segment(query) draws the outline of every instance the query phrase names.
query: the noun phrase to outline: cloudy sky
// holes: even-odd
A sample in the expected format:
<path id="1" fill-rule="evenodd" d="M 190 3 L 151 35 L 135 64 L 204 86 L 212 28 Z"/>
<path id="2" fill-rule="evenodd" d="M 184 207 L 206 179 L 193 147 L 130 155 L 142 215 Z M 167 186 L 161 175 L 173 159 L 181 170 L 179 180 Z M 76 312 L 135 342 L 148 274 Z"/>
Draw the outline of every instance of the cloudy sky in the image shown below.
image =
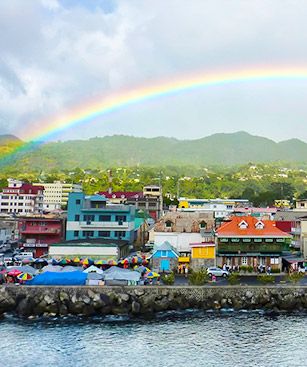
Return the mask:
<path id="1" fill-rule="evenodd" d="M 154 0 L 2 0 L 0 7 L 0 133 L 12 133 L 22 137 L 36 133 L 46 119 L 57 117 L 87 101 L 96 100 L 98 96 L 106 96 L 169 79 L 176 80 L 190 74 L 218 72 L 257 67 L 307 67 L 307 2 L 303 0 L 257 0 L 253 1 L 239 0 Z M 271 138 L 277 141 L 295 137 L 307 141 L 307 80 L 270 80 L 259 82 L 247 82 L 200 89 L 187 93 L 139 104 L 96 119 L 82 126 L 72 128 L 51 137 L 58 140 L 117 134 L 126 134 L 140 136 L 171 136 L 179 138 L 197 138 L 220 132 L 232 132 L 241 130 Z"/>

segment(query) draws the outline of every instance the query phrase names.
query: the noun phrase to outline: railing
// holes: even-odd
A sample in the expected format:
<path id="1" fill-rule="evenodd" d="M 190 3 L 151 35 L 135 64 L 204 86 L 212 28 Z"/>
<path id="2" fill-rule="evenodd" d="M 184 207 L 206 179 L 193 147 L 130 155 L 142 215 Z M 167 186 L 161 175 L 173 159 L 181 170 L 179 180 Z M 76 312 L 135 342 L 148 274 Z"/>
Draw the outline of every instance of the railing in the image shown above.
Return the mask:
<path id="1" fill-rule="evenodd" d="M 118 221 L 98 222 L 94 221 L 81 221 L 83 222 L 79 222 L 81 228 L 123 228 L 129 228 L 129 222 L 121 222 L 121 224 L 120 225 Z"/>
<path id="2" fill-rule="evenodd" d="M 256 244 L 250 243 L 232 243 L 228 244 L 224 243 L 219 243 L 218 246 L 217 252 L 220 253 L 240 253 L 238 252 L 247 253 L 281 253 L 282 251 L 287 249 L 287 244 L 283 243 L 274 244 L 274 243 L 267 244 L 263 243 Z"/>
<path id="3" fill-rule="evenodd" d="M 62 231 L 60 229 L 54 228 L 37 227 L 29 228 L 29 227 L 24 229 L 20 229 L 20 233 L 25 234 L 37 234 L 35 233 L 43 234 L 41 233 L 48 234 L 58 234 Z"/>

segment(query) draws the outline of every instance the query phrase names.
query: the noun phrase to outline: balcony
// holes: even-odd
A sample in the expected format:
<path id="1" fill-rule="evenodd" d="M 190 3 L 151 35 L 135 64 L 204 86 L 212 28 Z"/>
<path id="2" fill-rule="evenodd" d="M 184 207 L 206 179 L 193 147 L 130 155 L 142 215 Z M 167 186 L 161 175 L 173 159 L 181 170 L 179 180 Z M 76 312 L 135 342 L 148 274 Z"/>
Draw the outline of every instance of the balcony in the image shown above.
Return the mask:
<path id="1" fill-rule="evenodd" d="M 20 231 L 21 234 L 44 234 L 57 235 L 61 233 L 61 230 L 57 228 L 49 228 L 38 226 L 33 226 L 31 227 L 21 228 Z"/>
<path id="2" fill-rule="evenodd" d="M 217 251 L 219 254 L 234 253 L 282 253 L 283 250 L 287 250 L 287 244 L 283 243 L 229 243 L 231 244 L 224 243 L 220 243 L 219 242 Z"/>
<path id="3" fill-rule="evenodd" d="M 114 221 L 103 222 L 87 221 L 82 221 L 80 222 L 79 223 L 81 228 L 91 229 L 89 228 L 96 229 L 114 228 L 119 229 L 128 229 L 129 227 L 129 222 L 121 222 L 121 224 L 118 223 L 120 222 Z"/>

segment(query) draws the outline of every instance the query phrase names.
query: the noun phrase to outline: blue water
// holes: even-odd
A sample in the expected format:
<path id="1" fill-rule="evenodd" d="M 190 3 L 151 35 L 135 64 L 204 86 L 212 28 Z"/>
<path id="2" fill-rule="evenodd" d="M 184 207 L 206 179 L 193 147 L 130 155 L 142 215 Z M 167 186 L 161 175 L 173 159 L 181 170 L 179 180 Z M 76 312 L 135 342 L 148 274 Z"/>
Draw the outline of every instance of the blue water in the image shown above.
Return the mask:
<path id="1" fill-rule="evenodd" d="M 63 367 L 96 366 L 158 367 L 181 366 L 265 366 L 272 367 L 305 366 L 307 359 L 307 315 L 285 315 L 270 317 L 260 313 L 209 313 L 198 311 L 161 314 L 150 320 L 142 320 L 112 317 L 87 319 L 70 318 L 66 319 L 32 320 L 22 320 L 12 317 L 7 317 L 0 321 L 0 333 L 1 337 L 0 350 L 0 365 L 7 367 L 59 366 Z"/>

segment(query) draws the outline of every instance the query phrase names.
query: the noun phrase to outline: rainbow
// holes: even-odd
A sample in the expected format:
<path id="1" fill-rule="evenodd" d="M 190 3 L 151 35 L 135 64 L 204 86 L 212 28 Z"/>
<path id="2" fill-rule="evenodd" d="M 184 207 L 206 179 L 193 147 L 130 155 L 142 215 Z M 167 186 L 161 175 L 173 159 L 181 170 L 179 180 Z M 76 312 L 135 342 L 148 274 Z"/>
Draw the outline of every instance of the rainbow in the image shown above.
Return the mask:
<path id="1" fill-rule="evenodd" d="M 137 88 L 123 91 L 107 97 L 95 98 L 95 101 L 73 108 L 57 117 L 42 121 L 39 128 L 31 129 L 31 123 L 26 130 L 31 132 L 26 134 L 23 138 L 32 143 L 26 143 L 9 153 L 9 156 L 24 148 L 29 144 L 36 142 L 50 139 L 52 136 L 72 127 L 88 123 L 98 117 L 103 117 L 116 111 L 151 100 L 163 98 L 170 96 L 193 91 L 198 89 L 216 86 L 225 86 L 236 83 L 249 83 L 263 81 L 294 80 L 307 81 L 307 67 L 284 67 L 264 68 L 260 68 L 226 71 L 228 72 L 214 71 L 200 73 L 186 77 L 155 83 Z"/>

